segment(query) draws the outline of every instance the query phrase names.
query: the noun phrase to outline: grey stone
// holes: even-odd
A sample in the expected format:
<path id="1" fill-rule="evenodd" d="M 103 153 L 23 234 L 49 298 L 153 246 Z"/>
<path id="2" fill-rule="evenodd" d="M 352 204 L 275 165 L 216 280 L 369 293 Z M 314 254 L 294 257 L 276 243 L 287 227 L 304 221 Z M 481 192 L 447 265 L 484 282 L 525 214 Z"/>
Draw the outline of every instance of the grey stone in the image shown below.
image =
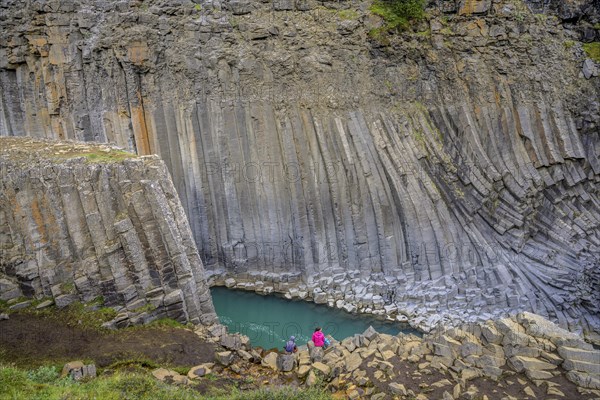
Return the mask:
<path id="1" fill-rule="evenodd" d="M 232 362 L 234 357 L 234 353 L 230 351 L 222 351 L 224 352 L 219 352 L 215 353 L 216 359 L 221 365 L 225 366 L 229 366 Z"/>
<path id="2" fill-rule="evenodd" d="M 590 79 L 593 77 L 597 77 L 598 75 L 598 68 L 594 61 L 588 58 L 583 62 L 582 71 L 583 74 L 586 79 Z"/>
<path id="3" fill-rule="evenodd" d="M 279 354 L 277 358 L 277 369 L 284 372 L 288 372 L 293 370 L 295 366 L 295 356 L 292 354 Z"/>

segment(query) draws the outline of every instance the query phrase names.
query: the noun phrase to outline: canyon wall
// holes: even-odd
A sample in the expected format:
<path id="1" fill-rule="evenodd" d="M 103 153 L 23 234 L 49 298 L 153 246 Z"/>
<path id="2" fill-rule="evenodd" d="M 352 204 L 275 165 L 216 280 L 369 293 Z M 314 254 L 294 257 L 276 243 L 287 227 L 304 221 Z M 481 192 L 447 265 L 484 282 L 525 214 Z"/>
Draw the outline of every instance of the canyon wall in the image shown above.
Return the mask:
<path id="1" fill-rule="evenodd" d="M 202 265 L 183 209 L 164 163 L 156 156 L 139 157 L 107 146 L 42 141 L 23 138 L 0 138 L 0 251 L 0 299 L 13 302 L 13 309 L 28 305 L 32 301 L 19 298 L 52 299 L 58 308 L 76 301 L 97 302 L 117 309 L 119 313 L 110 324 L 120 327 L 169 317 L 182 322 L 212 324 L 216 318 Z"/>
<path id="2" fill-rule="evenodd" d="M 0 63 L 0 135 L 73 139 L 114 143 L 142 154 L 159 154 L 171 172 L 211 283 L 222 284 L 230 277 L 238 287 L 274 290 L 353 310 L 382 313 L 425 327 L 529 309 L 575 328 L 599 330 L 600 238 L 599 186 L 600 176 L 600 97 L 598 65 L 584 54 L 580 40 L 597 40 L 597 2 L 441 1 L 431 5 L 428 18 L 404 33 L 384 34 L 381 19 L 368 11 L 369 2 L 255 1 L 18 1 L 2 0 Z"/>

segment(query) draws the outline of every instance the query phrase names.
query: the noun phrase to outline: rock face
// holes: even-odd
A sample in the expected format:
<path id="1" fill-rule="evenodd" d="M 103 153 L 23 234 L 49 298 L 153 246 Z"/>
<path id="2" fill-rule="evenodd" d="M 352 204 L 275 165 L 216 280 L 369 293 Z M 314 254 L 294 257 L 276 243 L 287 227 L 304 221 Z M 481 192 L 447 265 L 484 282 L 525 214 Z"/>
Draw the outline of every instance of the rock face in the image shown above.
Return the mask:
<path id="1" fill-rule="evenodd" d="M 169 317 L 179 321 L 210 324 L 216 320 L 201 261 L 197 252 L 185 214 L 163 162 L 155 156 L 139 157 L 104 146 L 42 141 L 23 138 L 0 138 L 0 249 L 0 298 L 7 300 L 20 297 L 52 297 L 59 308 L 75 301 L 91 301 L 101 296 L 106 306 L 118 307 L 117 326 L 150 321 L 159 318 Z"/>
<path id="2" fill-rule="evenodd" d="M 453 10 L 431 9 L 431 20 L 414 27 L 414 32 L 380 37 L 373 34 L 382 21 L 362 9 L 338 10 L 352 6 L 347 3 L 302 1 L 212 1 L 197 5 L 189 1 L 72 1 L 22 2 L 3 0 L 0 24 L 4 37 L 0 44 L 0 135 L 23 135 L 113 142 L 142 154 L 157 153 L 165 160 L 190 221 L 192 231 L 212 284 L 241 283 L 261 292 L 279 291 L 352 310 L 385 313 L 424 327 L 528 309 L 568 325 L 599 329 L 599 183 L 599 77 L 581 72 L 586 58 L 578 41 L 580 34 L 553 15 L 534 16 L 521 2 L 455 1 Z M 575 10 L 595 10 L 594 2 L 569 1 Z M 124 221 L 118 234 L 125 235 L 131 227 Z M 543 2 L 527 2 L 539 12 Z"/>

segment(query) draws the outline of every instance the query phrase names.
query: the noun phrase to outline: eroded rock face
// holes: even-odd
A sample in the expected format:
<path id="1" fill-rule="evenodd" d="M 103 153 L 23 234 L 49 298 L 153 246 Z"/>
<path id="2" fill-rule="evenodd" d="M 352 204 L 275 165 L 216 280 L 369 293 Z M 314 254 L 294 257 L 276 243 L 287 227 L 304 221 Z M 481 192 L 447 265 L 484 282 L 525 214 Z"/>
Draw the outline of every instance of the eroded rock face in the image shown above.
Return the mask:
<path id="1" fill-rule="evenodd" d="M 31 140 L 26 138 L 0 138 L 0 249 L 0 279 L 7 284 L 0 286 L 2 299 L 8 300 L 22 296 L 39 298 L 52 297 L 59 308 L 75 301 L 89 302 L 101 296 L 106 306 L 120 307 L 116 323 L 119 327 L 168 317 L 183 322 L 211 324 L 216 318 L 202 266 L 182 207 L 163 162 L 156 156 L 138 157 L 104 146 Z"/>
<path id="2" fill-rule="evenodd" d="M 244 1 L 207 3 L 146 1 L 105 2 L 84 0 L 23 3 L 4 0 L 1 26 L 7 37 L 0 46 L 1 134 L 111 141 L 142 154 L 157 153 L 165 160 L 190 220 L 192 232 L 212 283 L 237 285 L 265 293 L 278 291 L 347 309 L 385 314 L 425 327 L 529 309 L 567 325 L 598 328 L 599 234 L 598 211 L 600 98 L 598 78 L 590 72 L 576 31 L 562 25 L 560 17 L 533 15 L 524 3 L 495 1 L 456 1 L 452 10 L 432 10 L 432 20 L 415 27 L 415 31 L 384 39 L 370 34 L 382 21 L 360 8 L 339 12 L 350 4 L 334 2 L 290 1 Z M 594 2 L 572 1 L 573 9 L 581 10 Z"/>

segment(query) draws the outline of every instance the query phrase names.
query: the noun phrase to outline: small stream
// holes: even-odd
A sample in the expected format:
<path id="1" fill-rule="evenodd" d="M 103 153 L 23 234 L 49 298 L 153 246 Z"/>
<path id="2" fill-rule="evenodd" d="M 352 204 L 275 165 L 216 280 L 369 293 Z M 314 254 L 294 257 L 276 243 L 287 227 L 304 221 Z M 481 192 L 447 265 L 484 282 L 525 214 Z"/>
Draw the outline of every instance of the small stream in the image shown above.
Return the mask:
<path id="1" fill-rule="evenodd" d="M 231 333 L 236 332 L 242 333 L 250 338 L 252 346 L 259 346 L 266 349 L 275 348 L 282 348 L 291 335 L 296 336 L 296 343 L 303 346 L 309 340 L 316 326 L 320 326 L 325 334 L 340 340 L 358 333 L 363 333 L 371 324 L 378 332 L 395 335 L 400 332 L 411 333 L 421 336 L 420 332 L 405 324 L 391 322 L 378 319 L 371 316 L 354 314 L 305 301 L 297 300 L 290 300 L 274 295 L 265 296 L 242 290 L 234 290 L 221 287 L 212 287 L 211 292 L 216 311 L 222 324 L 226 325 Z"/>

